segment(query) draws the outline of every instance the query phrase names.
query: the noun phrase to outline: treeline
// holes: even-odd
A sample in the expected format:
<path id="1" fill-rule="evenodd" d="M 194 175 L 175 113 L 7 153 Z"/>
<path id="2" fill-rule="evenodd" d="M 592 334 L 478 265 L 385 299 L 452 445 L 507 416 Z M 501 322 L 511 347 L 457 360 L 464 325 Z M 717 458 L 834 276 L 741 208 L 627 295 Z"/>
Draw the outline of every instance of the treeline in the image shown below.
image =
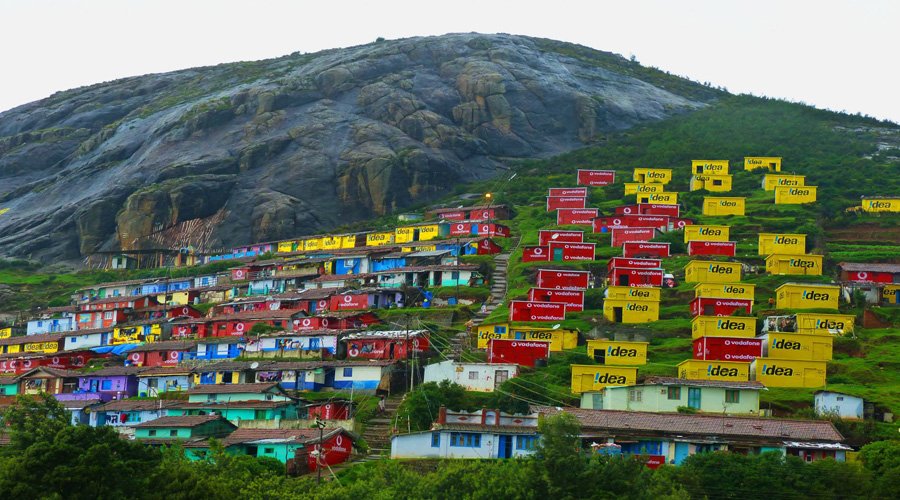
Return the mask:
<path id="1" fill-rule="evenodd" d="M 50 396 L 33 399 L 21 397 L 3 415 L 8 444 L 0 448 L 0 492 L 6 498 L 119 499 L 196 499 L 282 499 L 545 498 L 599 498 L 672 499 L 703 498 L 779 498 L 796 499 L 896 498 L 900 492 L 900 441 L 883 441 L 866 446 L 860 453 L 861 463 L 838 463 L 828 459 L 808 464 L 799 459 L 772 454 L 753 456 L 713 453 L 691 456 L 681 467 L 665 466 L 653 471 L 643 466 L 640 458 L 589 456 L 579 450 L 579 425 L 570 415 L 562 415 L 541 421 L 542 442 L 534 458 L 510 460 L 404 461 L 380 461 L 354 466 L 334 479 L 317 483 L 314 477 L 286 478 L 280 461 L 228 455 L 217 445 L 207 461 L 189 462 L 178 445 L 160 450 L 120 438 L 113 429 L 69 425 L 65 410 Z"/>

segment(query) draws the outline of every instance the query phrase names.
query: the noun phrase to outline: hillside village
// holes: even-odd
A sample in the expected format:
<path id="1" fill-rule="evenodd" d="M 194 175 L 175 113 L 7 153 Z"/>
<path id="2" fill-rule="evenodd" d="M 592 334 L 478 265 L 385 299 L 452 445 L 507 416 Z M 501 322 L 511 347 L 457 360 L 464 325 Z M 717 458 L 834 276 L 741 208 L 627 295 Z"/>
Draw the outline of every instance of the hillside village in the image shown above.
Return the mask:
<path id="1" fill-rule="evenodd" d="M 727 160 L 700 160 L 670 168 L 572 168 L 562 185 L 550 187 L 543 207 L 504 204 L 502 190 L 470 196 L 464 204 L 402 215 L 393 230 L 321 235 L 247 245 L 212 254 L 194 252 L 109 254 L 92 263 L 113 269 L 228 265 L 217 273 L 100 283 L 76 291 L 69 305 L 19 313 L 20 320 L 0 331 L 0 406 L 13 405 L 17 395 L 51 394 L 64 405 L 74 424 L 113 427 L 125 438 L 160 447 L 179 442 L 192 460 L 209 455 L 211 440 L 220 440 L 228 453 L 277 458 L 291 475 L 384 458 L 507 458 L 532 454 L 540 439 L 539 418 L 566 412 L 581 422 L 581 448 L 587 453 L 643 456 L 647 467 L 680 463 L 693 454 L 716 451 L 750 454 L 774 451 L 806 460 L 852 460 L 861 443 L 846 439 L 831 420 L 892 422 L 897 402 L 844 388 L 834 364 L 839 343 L 862 331 L 889 328 L 893 316 L 875 313 L 900 307 L 900 263 L 829 262 L 814 239 L 802 231 L 762 231 L 776 208 L 799 228 L 806 207 L 818 202 L 815 177 L 782 172 L 781 157 L 746 157 L 740 167 Z M 471 392 L 502 395 L 528 411 L 512 413 L 491 407 L 471 410 L 441 406 L 428 429 L 416 429 L 402 410 L 406 396 L 423 384 L 447 382 Z M 864 197 L 853 211 L 879 217 L 900 217 L 900 198 Z M 537 384 L 534 378 L 562 366 L 568 386 Z M 799 401 L 817 418 L 796 419 L 786 408 Z M 753 177 L 753 190 L 736 189 L 737 174 Z M 626 204 L 600 195 L 616 189 Z M 688 186 L 688 192 L 671 191 L 673 180 Z"/>

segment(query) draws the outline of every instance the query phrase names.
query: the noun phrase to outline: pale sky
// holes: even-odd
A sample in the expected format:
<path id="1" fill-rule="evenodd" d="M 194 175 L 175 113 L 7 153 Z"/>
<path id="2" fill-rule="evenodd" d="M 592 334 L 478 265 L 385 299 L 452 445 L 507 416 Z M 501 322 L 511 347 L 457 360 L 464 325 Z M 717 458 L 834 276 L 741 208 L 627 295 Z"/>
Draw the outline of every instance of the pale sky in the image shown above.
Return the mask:
<path id="1" fill-rule="evenodd" d="M 243 60 L 254 60 L 371 42 L 380 36 L 389 39 L 460 32 L 509 33 L 558 39 L 628 56 L 634 54 L 641 63 L 726 88 L 732 92 L 784 98 L 838 111 L 857 112 L 900 123 L 900 40 L 900 0 L 758 0 L 584 1 L 409 1 L 155 0 L 0 0 L 0 111 L 48 96 L 56 91 L 124 77 Z"/>

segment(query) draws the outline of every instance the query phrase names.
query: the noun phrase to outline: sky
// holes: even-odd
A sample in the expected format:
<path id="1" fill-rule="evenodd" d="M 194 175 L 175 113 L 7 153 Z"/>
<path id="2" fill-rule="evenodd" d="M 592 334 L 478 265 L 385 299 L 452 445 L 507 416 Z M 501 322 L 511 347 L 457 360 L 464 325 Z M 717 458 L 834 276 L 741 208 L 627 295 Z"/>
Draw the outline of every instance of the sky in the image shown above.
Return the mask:
<path id="1" fill-rule="evenodd" d="M 238 61 L 271 58 L 298 51 L 305 52 L 370 43 L 380 36 L 389 39 L 460 32 L 509 33 L 557 39 L 637 58 L 643 64 L 742 93 L 782 98 L 833 110 L 860 113 L 900 123 L 900 74 L 897 29 L 900 24 L 900 0 L 743 0 L 514 1 L 394 1 L 172 0 L 0 0 L 0 111 L 37 100 L 59 91 L 123 77 Z"/>

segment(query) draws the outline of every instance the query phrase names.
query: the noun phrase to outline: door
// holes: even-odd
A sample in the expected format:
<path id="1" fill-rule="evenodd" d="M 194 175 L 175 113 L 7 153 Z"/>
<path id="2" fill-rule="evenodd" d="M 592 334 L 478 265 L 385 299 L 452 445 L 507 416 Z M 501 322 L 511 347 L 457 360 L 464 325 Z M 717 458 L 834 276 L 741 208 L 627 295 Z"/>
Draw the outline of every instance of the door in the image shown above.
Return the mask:
<path id="1" fill-rule="evenodd" d="M 614 312 L 614 322 L 618 323 L 622 323 L 623 321 L 623 308 L 621 307 L 615 307 L 613 308 Z"/>
<path id="2" fill-rule="evenodd" d="M 618 281 L 618 285 L 621 286 L 629 286 L 629 276 L 626 274 L 621 274 L 623 275 L 619 275 Z"/>
<path id="3" fill-rule="evenodd" d="M 395 345 L 392 341 L 389 346 L 389 351 L 388 355 L 389 359 L 393 360 L 395 355 Z"/>
<path id="4" fill-rule="evenodd" d="M 696 409 L 700 409 L 701 405 L 701 389 L 699 388 L 693 387 L 688 389 L 688 407 Z"/>
<path id="5" fill-rule="evenodd" d="M 563 249 L 558 247 L 553 249 L 553 253 L 552 260 L 555 261 L 563 261 Z"/>
<path id="6" fill-rule="evenodd" d="M 508 370 L 495 370 L 495 380 L 494 389 L 498 389 L 501 385 L 504 382 L 509 379 L 509 374 Z"/>
<path id="7" fill-rule="evenodd" d="M 96 380 L 91 380 L 90 382 L 90 386 L 89 391 L 95 394 L 98 390 L 98 381 Z"/>
<path id="8" fill-rule="evenodd" d="M 606 349 L 595 349 L 594 352 L 594 359 L 597 363 L 601 364 L 605 364 L 605 361 Z"/>
<path id="9" fill-rule="evenodd" d="M 512 456 L 513 442 L 514 436 L 499 435 L 498 438 L 498 458 L 511 458 Z"/>
<path id="10" fill-rule="evenodd" d="M 704 305 L 703 308 L 703 315 L 707 316 L 711 316 L 716 315 L 715 306 L 713 305 Z"/>
<path id="11" fill-rule="evenodd" d="M 681 442 L 675 442 L 675 452 L 674 463 L 677 465 L 681 464 L 689 455 L 690 446 L 689 443 Z"/>
<path id="12" fill-rule="evenodd" d="M 434 274 L 434 286 L 443 286 L 443 278 L 442 274 L 444 274 L 440 271 L 435 271 Z"/>

